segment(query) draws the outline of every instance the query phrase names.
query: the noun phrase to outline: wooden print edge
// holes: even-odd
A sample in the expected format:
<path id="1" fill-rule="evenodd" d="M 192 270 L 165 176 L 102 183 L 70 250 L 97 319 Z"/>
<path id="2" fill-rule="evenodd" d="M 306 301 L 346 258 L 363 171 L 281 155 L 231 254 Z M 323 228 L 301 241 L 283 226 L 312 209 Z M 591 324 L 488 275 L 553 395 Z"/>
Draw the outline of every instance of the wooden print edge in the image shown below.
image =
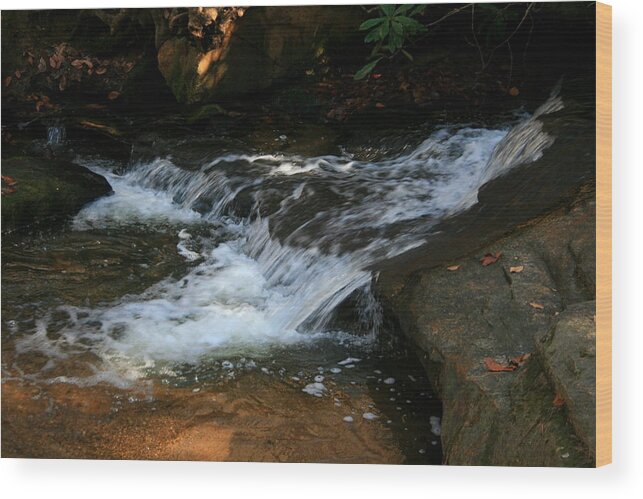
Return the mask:
<path id="1" fill-rule="evenodd" d="M 612 231 L 611 227 L 612 156 L 612 6 L 596 2 L 596 204 L 596 383 L 596 467 L 612 463 L 612 285 Z"/>

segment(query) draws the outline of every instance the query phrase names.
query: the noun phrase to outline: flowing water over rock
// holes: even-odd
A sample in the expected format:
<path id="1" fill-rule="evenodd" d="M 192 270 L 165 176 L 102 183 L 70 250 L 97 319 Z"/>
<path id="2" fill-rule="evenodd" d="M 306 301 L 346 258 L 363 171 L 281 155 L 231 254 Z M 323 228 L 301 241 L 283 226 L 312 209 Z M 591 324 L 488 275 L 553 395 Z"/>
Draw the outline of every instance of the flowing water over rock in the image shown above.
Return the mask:
<path id="1" fill-rule="evenodd" d="M 132 164 L 123 175 L 114 173 L 117 166 L 99 158 L 81 157 L 76 161 L 107 177 L 115 193 L 85 207 L 62 234 L 14 242 L 3 247 L 3 318 L 9 335 L 3 343 L 4 380 L 22 380 L 46 388 L 68 383 L 82 390 L 140 390 L 142 395 L 133 402 L 148 404 L 209 392 L 248 402 L 262 392 L 261 407 L 290 405 L 289 418 L 303 417 L 317 398 L 325 402 L 321 426 L 345 425 L 335 435 L 340 441 L 346 425 L 377 425 L 376 435 L 362 435 L 364 441 L 399 449 L 345 457 L 347 462 L 439 462 L 439 411 L 419 362 L 388 335 L 371 288 L 377 264 L 426 243 L 438 223 L 475 205 L 479 187 L 514 167 L 536 161 L 555 139 L 544 131 L 537 117 L 563 108 L 562 100 L 554 95 L 541 109 L 512 128 L 503 124 L 497 128 L 450 127 L 436 130 L 413 151 L 374 161 L 362 161 L 351 155 L 310 157 L 281 154 L 224 153 L 203 162 L 198 169 L 185 169 L 168 157 Z M 263 456 L 266 460 L 334 460 L 330 454 L 341 451 L 331 445 L 327 455 L 302 455 L 301 450 Z M 348 319 L 340 320 L 337 308 L 348 301 L 355 303 Z M 201 454 L 186 454 L 158 454 L 162 457 L 208 459 Z M 248 454 L 229 452 L 222 459 L 250 459 Z M 296 440 L 302 436 L 277 432 L 276 438 Z M 240 416 L 244 411 L 235 406 L 223 412 Z M 173 387 L 179 391 L 159 393 L 159 386 Z M 45 388 L 52 405 L 61 402 Z M 312 420 L 306 429 L 315 432 Z"/>

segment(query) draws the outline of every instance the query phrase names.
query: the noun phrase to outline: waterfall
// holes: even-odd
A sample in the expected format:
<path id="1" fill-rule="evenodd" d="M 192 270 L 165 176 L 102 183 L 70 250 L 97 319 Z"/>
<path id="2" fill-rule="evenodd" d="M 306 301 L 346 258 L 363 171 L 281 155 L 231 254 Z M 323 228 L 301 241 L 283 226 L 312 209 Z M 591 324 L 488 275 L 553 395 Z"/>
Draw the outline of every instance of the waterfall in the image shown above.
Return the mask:
<path id="1" fill-rule="evenodd" d="M 381 321 L 381 312 L 370 291 L 372 265 L 426 243 L 437 223 L 475 205 L 480 186 L 517 166 L 536 161 L 555 140 L 543 130 L 539 117 L 563 108 L 562 100 L 554 94 L 537 112 L 512 128 L 444 128 L 433 133 L 412 152 L 375 162 L 359 161 L 347 155 L 309 158 L 282 154 L 267 155 L 229 154 L 206 161 L 198 171 L 187 171 L 174 164 L 170 157 L 132 166 L 124 175 L 117 175 L 88 159 L 84 164 L 107 177 L 115 193 L 84 208 L 73 221 L 76 230 L 128 227 L 161 227 L 176 233 L 177 251 L 190 262 L 189 272 L 179 278 L 167 278 L 137 296 L 126 296 L 113 303 L 95 308 L 64 308 L 70 319 L 52 338 L 38 333 L 23 339 L 19 348 L 44 350 L 62 356 L 89 349 L 109 364 L 148 367 L 158 362 L 197 363 L 203 356 L 252 351 L 346 334 L 351 332 L 329 330 L 330 319 L 338 305 L 358 291 L 359 322 L 370 326 L 372 339 Z M 47 330 L 47 317 L 41 327 Z"/>

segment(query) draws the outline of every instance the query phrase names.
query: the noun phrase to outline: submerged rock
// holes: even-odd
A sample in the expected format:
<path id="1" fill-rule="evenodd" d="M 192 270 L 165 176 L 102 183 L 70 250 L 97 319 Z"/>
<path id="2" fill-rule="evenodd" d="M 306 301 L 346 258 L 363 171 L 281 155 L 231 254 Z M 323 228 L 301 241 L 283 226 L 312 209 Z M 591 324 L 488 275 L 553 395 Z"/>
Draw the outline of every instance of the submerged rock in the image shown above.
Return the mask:
<path id="1" fill-rule="evenodd" d="M 89 202 L 113 191 L 105 178 L 79 165 L 64 161 L 25 157 L 16 157 L 2 161 L 2 175 L 13 178 L 15 191 L 2 195 L 2 232 L 7 233 L 29 228 L 35 225 L 63 220 L 73 215 Z"/>
<path id="2" fill-rule="evenodd" d="M 589 198 L 568 209 L 564 209 L 467 256 L 432 268 L 418 270 L 394 283 L 390 280 L 379 290 L 390 315 L 420 349 L 423 361 L 443 401 L 442 437 L 445 463 L 466 465 L 592 466 L 594 461 L 595 385 L 593 303 L 595 292 L 595 202 Z M 501 254 L 499 260 L 487 266 L 480 264 L 480 258 L 487 253 Z M 558 393 L 566 403 L 560 404 Z"/>

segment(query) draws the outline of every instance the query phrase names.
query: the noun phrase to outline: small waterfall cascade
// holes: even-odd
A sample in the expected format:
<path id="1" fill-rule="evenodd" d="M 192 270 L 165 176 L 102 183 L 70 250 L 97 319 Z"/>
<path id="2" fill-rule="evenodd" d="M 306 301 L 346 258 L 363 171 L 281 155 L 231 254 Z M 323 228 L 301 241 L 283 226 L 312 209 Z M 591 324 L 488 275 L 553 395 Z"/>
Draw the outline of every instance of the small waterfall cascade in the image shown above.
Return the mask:
<path id="1" fill-rule="evenodd" d="M 425 244 L 438 222 L 474 206 L 480 186 L 516 167 L 536 161 L 556 139 L 545 132 L 539 117 L 563 109 L 562 99 L 555 94 L 532 115 L 511 128 L 446 128 L 435 131 L 412 152 L 376 162 L 359 161 L 347 156 L 308 157 L 281 154 L 268 155 L 228 154 L 206 161 L 198 171 L 185 171 L 166 157 L 135 165 L 120 176 L 89 160 L 84 164 L 107 177 L 115 193 L 84 208 L 73 221 L 75 230 L 161 227 L 175 232 L 178 252 L 191 264 L 182 278 L 169 277 L 136 296 L 129 295 L 97 308 L 64 307 L 69 320 L 51 336 L 48 316 L 41 319 L 36 333 L 21 340 L 20 349 L 45 351 L 54 358 L 90 350 L 111 365 L 148 368 L 159 362 L 196 363 L 205 355 L 227 354 L 231 351 L 246 352 L 351 333 L 328 330 L 336 307 L 352 295 L 359 308 L 359 322 L 369 328 L 373 337 L 381 323 L 381 311 L 370 290 L 373 264 Z M 64 126 L 48 128 L 48 143 L 55 144 L 65 140 Z"/>

